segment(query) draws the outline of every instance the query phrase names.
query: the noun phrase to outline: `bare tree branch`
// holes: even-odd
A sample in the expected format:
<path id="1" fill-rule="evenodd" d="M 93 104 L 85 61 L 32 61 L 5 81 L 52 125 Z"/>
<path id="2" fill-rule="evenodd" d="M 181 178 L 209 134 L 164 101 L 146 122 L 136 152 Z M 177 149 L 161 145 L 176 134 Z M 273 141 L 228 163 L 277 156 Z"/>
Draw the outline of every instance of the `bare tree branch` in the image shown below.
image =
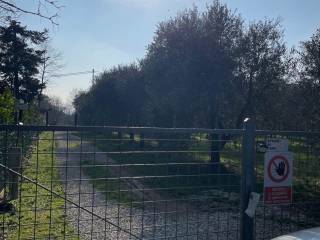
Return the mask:
<path id="1" fill-rule="evenodd" d="M 63 6 L 59 5 L 57 1 L 47 0 L 39 0 L 38 3 L 37 9 L 33 11 L 34 10 L 28 10 L 18 6 L 18 5 L 13 2 L 15 1 L 4 0 L 0 0 L 0 9 L 1 9 L 8 13 L 12 14 L 23 13 L 27 14 L 34 15 L 47 20 L 51 22 L 52 24 L 57 25 L 56 19 L 59 15 L 59 12 Z M 51 15 L 47 15 L 43 13 L 42 9 L 49 7 L 52 9 L 54 9 L 55 13 Z"/>

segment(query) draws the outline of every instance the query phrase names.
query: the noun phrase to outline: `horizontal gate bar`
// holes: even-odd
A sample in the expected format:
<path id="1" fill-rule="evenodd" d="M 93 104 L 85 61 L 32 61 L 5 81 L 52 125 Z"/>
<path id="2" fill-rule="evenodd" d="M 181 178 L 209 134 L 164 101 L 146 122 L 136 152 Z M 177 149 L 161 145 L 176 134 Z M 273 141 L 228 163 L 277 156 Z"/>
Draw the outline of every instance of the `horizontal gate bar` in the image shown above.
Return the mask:
<path id="1" fill-rule="evenodd" d="M 33 125 L 0 125 L 0 131 L 15 131 L 19 130 L 24 131 L 55 131 L 59 132 L 68 131 L 91 131 L 95 132 L 102 131 L 118 131 L 136 133 L 190 133 L 196 133 L 219 134 L 243 135 L 244 129 L 218 129 L 196 128 L 173 128 L 151 127 L 140 127 L 118 126 L 77 126 L 57 125 L 47 126 L 41 125 L 37 126 Z M 289 131 L 267 130 L 256 130 L 255 133 L 256 136 L 269 135 L 279 135 L 302 136 L 320 136 L 320 132 L 300 131 Z"/>
<path id="2" fill-rule="evenodd" d="M 122 131 L 136 133 L 207 133 L 222 134 L 226 134 L 241 135 L 244 131 L 241 129 L 217 129 L 195 128 L 171 128 L 149 127 L 139 127 L 105 126 L 49 126 L 45 126 L 23 125 L 24 126 L 16 125 L 0 125 L 0 131 L 6 131 L 4 130 L 14 131 L 18 130 L 25 131 Z"/>

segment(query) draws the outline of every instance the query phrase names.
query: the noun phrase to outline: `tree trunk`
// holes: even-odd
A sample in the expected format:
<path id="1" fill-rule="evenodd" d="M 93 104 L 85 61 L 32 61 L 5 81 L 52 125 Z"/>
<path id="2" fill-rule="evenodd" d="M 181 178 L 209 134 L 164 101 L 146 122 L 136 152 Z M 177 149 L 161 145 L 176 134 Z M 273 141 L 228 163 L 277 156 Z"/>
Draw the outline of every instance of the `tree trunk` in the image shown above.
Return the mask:
<path id="1" fill-rule="evenodd" d="M 210 158 L 210 162 L 213 163 L 219 163 L 220 161 L 220 138 L 219 134 L 211 134 L 210 139 L 211 143 L 210 150 L 211 153 Z M 212 123 L 212 129 L 215 129 L 220 128 L 218 121 L 219 121 L 217 116 L 215 115 L 213 115 L 211 119 Z M 215 167 L 214 164 L 213 167 Z"/>
<path id="2" fill-rule="evenodd" d="M 228 141 L 229 140 L 231 139 L 231 136 L 226 134 L 217 134 L 213 133 L 215 134 L 211 134 L 210 138 L 211 142 L 210 150 L 211 152 L 210 158 L 210 162 L 213 163 L 213 167 L 216 165 L 217 168 L 219 166 L 215 164 L 217 164 L 221 162 L 221 158 L 220 153 L 224 148 Z M 223 129 L 223 125 L 221 121 L 220 120 L 214 125 L 216 126 L 220 129 Z"/>
<path id="3" fill-rule="evenodd" d="M 133 149 L 134 147 L 134 133 L 129 133 L 130 143 L 130 145 Z"/>
<path id="4" fill-rule="evenodd" d="M 144 138 L 145 140 L 145 136 L 142 132 L 142 134 L 140 134 L 140 148 L 143 149 L 145 144 Z"/>
<path id="5" fill-rule="evenodd" d="M 16 103 L 19 103 L 19 82 L 18 71 L 16 68 L 14 75 L 14 97 L 16 101 Z M 17 124 L 19 119 L 18 118 L 18 111 L 16 107 L 15 106 L 14 114 L 14 118 L 15 124 Z"/>
<path id="6" fill-rule="evenodd" d="M 130 139 L 133 143 L 134 139 L 134 133 L 130 133 Z"/>
<path id="7" fill-rule="evenodd" d="M 210 141 L 211 139 L 211 148 L 210 146 L 211 155 L 210 159 L 211 163 L 219 163 L 220 161 L 220 149 L 221 151 L 220 143 L 221 139 L 220 135 L 216 134 L 211 134 Z"/>
<path id="8" fill-rule="evenodd" d="M 120 131 L 118 131 L 118 139 L 122 139 L 122 132 Z"/>
<path id="9" fill-rule="evenodd" d="M 117 147 L 120 152 L 122 149 L 122 136 L 123 138 L 122 133 L 123 132 L 119 131 L 117 132 L 119 141 L 117 143 L 118 146 Z"/>

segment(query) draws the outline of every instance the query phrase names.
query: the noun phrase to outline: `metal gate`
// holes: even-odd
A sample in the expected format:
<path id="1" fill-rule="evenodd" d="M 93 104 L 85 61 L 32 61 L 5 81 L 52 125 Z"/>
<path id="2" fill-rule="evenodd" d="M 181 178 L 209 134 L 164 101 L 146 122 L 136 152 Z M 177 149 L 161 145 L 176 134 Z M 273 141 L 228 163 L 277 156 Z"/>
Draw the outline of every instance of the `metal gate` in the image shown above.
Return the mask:
<path id="1" fill-rule="evenodd" d="M 276 236 L 302 229 L 320 226 L 320 210 L 319 206 L 320 202 L 320 132 L 314 132 L 280 131 L 262 131 L 256 130 L 255 137 L 256 142 L 264 142 L 268 139 L 280 138 L 289 139 L 289 151 L 293 152 L 293 182 L 292 187 L 293 195 L 292 204 L 288 205 L 281 205 L 269 206 L 261 203 L 256 212 L 255 221 L 255 229 L 254 233 L 257 239 L 269 239 Z M 263 153 L 256 153 L 255 160 L 255 170 L 256 190 L 262 194 L 263 186 L 263 168 L 264 160 Z"/>
<path id="2" fill-rule="evenodd" d="M 1 177 L 0 210 L 0 239 L 241 239 L 268 239 L 283 233 L 319 224 L 319 209 L 313 206 L 319 203 L 319 139 L 317 134 L 311 134 L 292 132 L 276 132 L 256 131 L 253 125 L 247 123 L 245 129 L 235 130 L 145 128 L 113 127 L 29 126 L 0 126 L 1 161 L 0 166 Z M 279 137 L 286 137 L 290 139 L 290 147 L 295 153 L 294 203 L 289 206 L 276 206 L 270 207 L 260 204 L 253 220 L 244 214 L 250 191 L 262 191 L 262 155 L 255 152 L 255 142 L 274 136 Z"/>

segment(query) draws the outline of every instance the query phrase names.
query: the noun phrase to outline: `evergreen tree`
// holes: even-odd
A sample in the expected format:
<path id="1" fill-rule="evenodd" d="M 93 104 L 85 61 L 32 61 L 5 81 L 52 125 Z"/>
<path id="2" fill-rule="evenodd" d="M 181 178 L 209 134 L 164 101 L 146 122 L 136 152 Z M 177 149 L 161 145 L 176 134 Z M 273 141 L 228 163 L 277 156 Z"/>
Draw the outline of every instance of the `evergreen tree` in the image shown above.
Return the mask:
<path id="1" fill-rule="evenodd" d="M 20 23 L 10 19 L 8 26 L 0 26 L 0 94 L 7 88 L 10 89 L 15 99 L 22 99 L 26 102 L 30 102 L 38 95 L 40 90 L 45 86 L 39 82 L 37 76 L 39 72 L 38 68 L 44 58 L 42 58 L 44 51 L 36 48 L 47 39 L 47 31 L 40 32 L 27 30 L 26 27 L 20 25 Z"/>

